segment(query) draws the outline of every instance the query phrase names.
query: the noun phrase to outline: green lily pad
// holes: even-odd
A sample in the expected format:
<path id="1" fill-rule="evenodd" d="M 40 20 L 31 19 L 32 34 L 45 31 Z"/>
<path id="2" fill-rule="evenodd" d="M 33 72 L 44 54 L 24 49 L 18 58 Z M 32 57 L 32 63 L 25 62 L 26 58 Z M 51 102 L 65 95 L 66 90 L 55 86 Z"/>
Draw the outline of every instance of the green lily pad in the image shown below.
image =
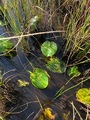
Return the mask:
<path id="1" fill-rule="evenodd" d="M 46 71 L 39 68 L 35 68 L 35 70 L 33 72 L 29 71 L 30 75 L 31 82 L 33 86 L 40 89 L 45 89 L 48 85 L 48 81 L 49 83 L 48 77 L 49 77 Z"/>
<path id="2" fill-rule="evenodd" d="M 87 106 L 90 106 L 90 87 L 89 89 L 87 88 L 82 88 L 78 90 L 76 94 L 76 96 L 77 100 Z"/>
<path id="3" fill-rule="evenodd" d="M 1 39 L 6 37 L 0 36 L 0 53 L 2 53 L 6 52 L 11 48 L 13 47 L 13 44 L 10 40 L 6 39 L 8 40 L 3 40 Z"/>
<path id="4" fill-rule="evenodd" d="M 74 77 L 72 76 L 77 77 L 81 74 L 79 71 L 77 66 L 72 66 L 74 67 L 70 67 L 67 71 L 67 73 L 70 77 Z"/>
<path id="5" fill-rule="evenodd" d="M 57 58 L 51 58 L 50 61 L 47 62 L 46 66 L 50 71 L 59 73 L 63 73 L 67 70 L 66 69 L 65 63 Z"/>
<path id="6" fill-rule="evenodd" d="M 51 57 L 56 53 L 57 49 L 57 44 L 55 42 L 45 41 L 41 46 L 41 50 L 43 54 L 47 57 Z"/>

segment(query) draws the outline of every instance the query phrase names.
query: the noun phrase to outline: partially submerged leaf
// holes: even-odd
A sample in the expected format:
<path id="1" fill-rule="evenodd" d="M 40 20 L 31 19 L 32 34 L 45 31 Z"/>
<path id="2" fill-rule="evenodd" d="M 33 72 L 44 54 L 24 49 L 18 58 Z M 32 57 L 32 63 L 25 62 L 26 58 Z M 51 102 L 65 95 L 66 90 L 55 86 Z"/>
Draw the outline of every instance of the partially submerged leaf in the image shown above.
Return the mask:
<path id="1" fill-rule="evenodd" d="M 53 72 L 63 73 L 67 70 L 66 69 L 65 63 L 57 58 L 51 58 L 50 61 L 47 62 L 46 66 L 49 70 Z"/>
<path id="2" fill-rule="evenodd" d="M 77 100 L 87 106 L 90 106 L 90 87 L 89 89 L 87 88 L 82 88 L 78 90 L 76 94 L 76 96 Z"/>
<path id="3" fill-rule="evenodd" d="M 36 115 L 33 120 L 55 120 L 56 116 L 57 115 L 52 113 L 52 109 L 50 108 L 43 108 L 45 109 L 41 109 Z"/>
<path id="4" fill-rule="evenodd" d="M 81 73 L 79 71 L 77 66 L 72 66 L 74 67 L 70 67 L 67 71 L 68 75 L 71 77 L 78 77 Z"/>
<path id="5" fill-rule="evenodd" d="M 35 68 L 35 70 L 33 72 L 29 71 L 30 75 L 30 77 L 32 85 L 36 87 L 37 88 L 41 89 L 45 89 L 48 85 L 49 80 L 48 79 L 48 75 L 46 71 L 39 68 Z"/>
<path id="6" fill-rule="evenodd" d="M 46 119 L 47 118 L 49 120 L 54 120 L 56 115 L 53 115 L 51 109 L 50 108 L 46 108 L 43 112 L 43 113 Z"/>
<path id="7" fill-rule="evenodd" d="M 55 42 L 45 41 L 41 46 L 41 50 L 43 54 L 47 57 L 51 57 L 56 53 L 57 49 L 57 44 Z"/>
<path id="8" fill-rule="evenodd" d="M 8 40 L 3 40 L 1 39 L 6 37 L 0 36 L 0 53 L 3 53 L 9 51 L 7 50 L 13 47 L 13 44 L 10 40 L 6 39 Z"/>
<path id="9" fill-rule="evenodd" d="M 19 79 L 18 81 L 19 87 L 24 87 L 30 84 L 28 83 L 30 82 L 24 81 L 23 81 Z"/>

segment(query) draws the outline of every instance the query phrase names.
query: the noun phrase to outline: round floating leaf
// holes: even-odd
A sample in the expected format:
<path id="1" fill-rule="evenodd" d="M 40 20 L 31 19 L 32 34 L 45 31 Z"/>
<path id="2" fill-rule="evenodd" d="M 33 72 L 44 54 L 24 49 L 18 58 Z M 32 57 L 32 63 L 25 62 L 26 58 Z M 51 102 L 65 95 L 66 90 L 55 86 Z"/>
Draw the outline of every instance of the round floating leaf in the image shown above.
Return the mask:
<path id="1" fill-rule="evenodd" d="M 81 73 L 79 71 L 77 66 L 72 66 L 74 67 L 70 67 L 67 71 L 67 74 L 72 77 L 75 76 L 73 77 L 78 77 Z"/>
<path id="2" fill-rule="evenodd" d="M 1 39 L 6 37 L 0 36 L 0 53 L 3 53 L 9 51 L 7 50 L 13 47 L 13 44 L 10 40 L 6 39 L 8 40 L 3 40 Z"/>
<path id="3" fill-rule="evenodd" d="M 77 100 L 87 106 L 90 106 L 90 87 L 89 89 L 87 88 L 81 88 L 83 89 L 79 89 L 76 94 L 76 96 Z"/>
<path id="4" fill-rule="evenodd" d="M 32 72 L 29 71 L 30 75 L 30 77 L 32 85 L 33 85 L 37 88 L 41 89 L 45 89 L 48 85 L 48 80 L 49 82 L 48 77 L 48 75 L 46 71 L 39 68 L 37 68 Z"/>
<path id="5" fill-rule="evenodd" d="M 51 57 L 52 56 L 56 53 L 57 49 L 57 44 L 55 42 L 45 41 L 41 46 L 41 50 L 43 54 L 47 57 Z"/>
<path id="6" fill-rule="evenodd" d="M 49 70 L 53 72 L 63 73 L 67 70 L 66 69 L 65 63 L 57 58 L 51 58 L 50 61 L 47 62 L 46 66 Z"/>

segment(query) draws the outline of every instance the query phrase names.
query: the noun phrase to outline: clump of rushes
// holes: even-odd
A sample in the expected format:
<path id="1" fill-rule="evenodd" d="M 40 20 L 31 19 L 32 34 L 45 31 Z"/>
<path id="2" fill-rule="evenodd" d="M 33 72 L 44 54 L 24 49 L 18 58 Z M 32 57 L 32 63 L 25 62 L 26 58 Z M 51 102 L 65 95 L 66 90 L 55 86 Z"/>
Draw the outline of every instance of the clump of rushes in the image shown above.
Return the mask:
<path id="1" fill-rule="evenodd" d="M 36 5 L 33 1 L 27 0 L 3 0 L 1 4 L 0 5 L 0 10 L 2 13 L 4 17 L 4 21 L 6 21 L 10 27 L 11 31 L 14 35 L 21 35 L 29 33 L 35 30 L 36 28 L 37 30 L 37 26 L 40 20 L 40 14 L 38 12 L 37 8 L 35 7 Z M 22 38 L 21 42 L 21 46 L 24 50 L 24 51 L 28 52 L 26 50 L 26 47 L 28 51 L 29 49 L 29 45 L 27 41 L 28 38 L 24 38 L 26 37 Z"/>
<path id="2" fill-rule="evenodd" d="M 19 35 L 23 33 L 32 31 L 32 20 L 31 20 L 34 16 L 38 15 L 37 16 L 41 14 L 38 14 L 37 9 L 35 9 L 35 4 L 29 0 L 25 1 L 27 0 L 15 0 L 17 1 L 11 0 L 3 0 L 1 6 L 0 4 L 0 9 L 4 16 L 4 19 L 7 20 L 7 21 L 9 24 L 13 33 L 17 35 Z M 38 17 L 33 18 L 36 19 L 38 21 L 40 20 L 36 18 Z"/>
<path id="3" fill-rule="evenodd" d="M 64 36 L 66 40 L 66 43 L 64 51 L 64 56 L 68 54 L 69 52 L 68 59 L 67 63 L 73 59 L 72 63 L 75 64 L 79 64 L 81 62 L 89 62 L 90 60 L 89 56 L 90 54 L 90 11 L 89 0 L 87 3 L 87 0 L 82 0 L 82 2 L 78 1 L 78 3 L 76 3 L 74 2 L 71 7 L 73 9 L 69 9 L 68 7 L 68 13 L 69 19 L 66 21 L 68 21 L 66 25 L 65 23 L 66 34 L 65 32 Z"/>

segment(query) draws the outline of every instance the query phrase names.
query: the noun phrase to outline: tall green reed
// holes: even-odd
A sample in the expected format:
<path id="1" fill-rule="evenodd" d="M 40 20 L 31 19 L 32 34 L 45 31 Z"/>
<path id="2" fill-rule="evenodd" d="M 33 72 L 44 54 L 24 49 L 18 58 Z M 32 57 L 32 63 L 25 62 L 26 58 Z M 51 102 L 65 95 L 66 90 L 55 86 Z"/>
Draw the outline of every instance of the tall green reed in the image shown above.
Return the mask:
<path id="1" fill-rule="evenodd" d="M 67 26 L 64 27 L 66 27 L 66 31 L 65 35 L 66 43 L 64 51 L 64 55 L 67 55 L 69 52 L 67 64 L 73 57 L 74 61 L 73 59 L 73 64 L 79 63 L 81 61 L 87 59 L 87 61 L 90 61 L 90 59 L 88 55 L 90 55 L 90 6 L 86 7 L 87 3 L 88 4 L 86 0 L 82 0 L 82 2 L 80 2 L 76 5 L 76 9 L 74 4 L 74 7 L 72 4 L 72 10 L 69 9 L 69 18 Z"/>

